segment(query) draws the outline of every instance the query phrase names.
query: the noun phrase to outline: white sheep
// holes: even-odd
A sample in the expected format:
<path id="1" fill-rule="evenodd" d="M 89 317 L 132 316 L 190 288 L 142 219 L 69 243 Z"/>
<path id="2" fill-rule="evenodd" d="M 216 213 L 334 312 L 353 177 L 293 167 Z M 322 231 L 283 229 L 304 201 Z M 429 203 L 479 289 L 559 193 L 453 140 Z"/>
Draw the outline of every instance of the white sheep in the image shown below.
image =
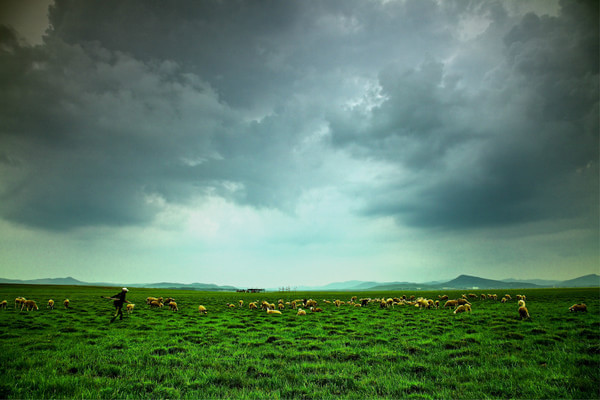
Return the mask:
<path id="1" fill-rule="evenodd" d="M 47 308 L 50 308 L 52 310 L 54 307 L 54 301 L 53 299 L 49 299 L 47 306 Z"/>
<path id="2" fill-rule="evenodd" d="M 25 300 L 22 305 L 21 307 L 21 311 L 24 307 L 27 311 L 30 311 L 34 309 L 36 310 L 40 310 L 39 309 L 35 301 L 33 300 Z"/>
<path id="3" fill-rule="evenodd" d="M 204 314 L 205 315 L 207 314 L 207 310 L 205 306 L 201 305 L 199 305 L 198 310 L 200 314 Z"/>
<path id="4" fill-rule="evenodd" d="M 460 305 L 454 310 L 454 314 L 465 312 L 471 312 L 471 305 L 469 304 L 462 304 L 464 305 Z"/>
<path id="5" fill-rule="evenodd" d="M 131 314 L 135 306 L 136 305 L 132 303 L 128 303 L 126 306 L 127 312 L 129 314 Z"/>
<path id="6" fill-rule="evenodd" d="M 7 308 L 7 304 L 8 304 L 7 300 L 2 300 L 4 301 L 0 302 L 0 308 L 5 309 Z"/>

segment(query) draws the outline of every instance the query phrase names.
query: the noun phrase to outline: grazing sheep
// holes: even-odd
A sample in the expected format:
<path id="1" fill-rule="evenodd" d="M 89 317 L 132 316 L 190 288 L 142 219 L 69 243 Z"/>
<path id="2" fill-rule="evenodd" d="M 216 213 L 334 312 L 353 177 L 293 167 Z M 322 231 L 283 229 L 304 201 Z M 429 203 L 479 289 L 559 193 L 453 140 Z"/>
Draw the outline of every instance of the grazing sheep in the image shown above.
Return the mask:
<path id="1" fill-rule="evenodd" d="M 65 308 L 68 309 L 69 307 L 70 302 L 69 299 L 65 299 L 63 303 Z"/>
<path id="2" fill-rule="evenodd" d="M 521 319 L 530 318 L 529 312 L 525 306 L 521 306 L 523 307 L 519 307 L 518 311 Z"/>
<path id="3" fill-rule="evenodd" d="M 439 300 L 442 301 L 447 300 L 450 298 L 446 295 L 438 295 Z"/>
<path id="4" fill-rule="evenodd" d="M 157 300 L 154 300 L 149 303 L 151 309 L 152 308 L 161 308 L 165 305 L 163 303 Z"/>
<path id="5" fill-rule="evenodd" d="M 320 308 L 316 307 L 310 307 L 311 312 L 322 312 L 324 311 Z"/>
<path id="6" fill-rule="evenodd" d="M 465 305 L 460 305 L 454 310 L 454 314 L 465 312 L 471 312 L 471 306 L 468 304 L 463 304 Z"/>
<path id="7" fill-rule="evenodd" d="M 240 308 L 243 307 L 244 301 L 243 300 L 239 300 L 239 306 Z"/>
<path id="8" fill-rule="evenodd" d="M 501 299 L 501 303 L 505 303 L 509 300 L 505 297 L 504 297 Z"/>
<path id="9" fill-rule="evenodd" d="M 5 309 L 7 308 L 7 300 L 2 300 L 4 301 L 0 302 L 0 308 Z"/>
<path id="10" fill-rule="evenodd" d="M 355 308 L 359 308 L 363 306 L 362 305 L 361 303 L 358 303 L 354 304 L 354 306 Z"/>
<path id="11" fill-rule="evenodd" d="M 469 297 L 467 298 L 475 298 L 475 300 L 478 296 L 477 295 L 473 293 L 469 293 L 467 296 Z"/>
<path id="12" fill-rule="evenodd" d="M 54 307 L 54 301 L 53 299 L 49 299 L 47 306 L 47 308 L 50 308 L 52 310 Z"/>
<path id="13" fill-rule="evenodd" d="M 525 307 L 525 301 L 521 299 L 518 302 L 518 307 Z"/>
<path id="14" fill-rule="evenodd" d="M 457 299 L 458 305 L 471 305 L 471 303 L 469 303 L 466 299 L 460 298 L 461 299 Z"/>
<path id="15" fill-rule="evenodd" d="M 440 301 L 438 300 L 437 299 L 434 303 L 434 305 L 436 309 L 439 308 Z"/>
<path id="16" fill-rule="evenodd" d="M 207 314 L 207 310 L 203 305 L 199 305 L 198 310 L 200 314 L 205 314 L 205 315 Z"/>
<path id="17" fill-rule="evenodd" d="M 282 314 L 281 311 L 273 309 L 269 309 L 271 308 L 267 309 L 267 314 Z"/>
<path id="18" fill-rule="evenodd" d="M 18 297 L 16 298 L 15 299 L 15 309 L 16 309 L 18 305 L 20 309 L 21 307 L 22 309 L 23 302 L 27 300 L 23 297 Z"/>
<path id="19" fill-rule="evenodd" d="M 482 300 L 486 300 L 486 298 L 487 298 L 485 294 L 481 294 L 481 298 Z"/>
<path id="20" fill-rule="evenodd" d="M 172 301 L 169 303 L 168 303 L 170 310 L 175 311 L 175 312 L 178 311 L 178 307 L 176 302 Z"/>
<path id="21" fill-rule="evenodd" d="M 129 314 L 131 314 L 135 306 L 136 305 L 132 303 L 128 303 L 126 306 L 127 312 Z"/>
<path id="22" fill-rule="evenodd" d="M 21 311 L 24 307 L 27 311 L 30 311 L 34 309 L 35 307 L 35 310 L 39 310 L 39 309 L 35 301 L 33 300 L 25 300 L 22 305 L 21 307 Z"/>
<path id="23" fill-rule="evenodd" d="M 569 308 L 569 311 L 572 312 L 587 312 L 587 308 L 586 304 L 582 303 L 580 304 L 575 304 Z"/>
<path id="24" fill-rule="evenodd" d="M 299 307 L 297 314 L 298 316 L 305 315 L 306 315 L 306 311 L 300 308 Z"/>
<path id="25" fill-rule="evenodd" d="M 505 294 L 504 297 L 508 300 L 512 300 L 512 298 L 509 294 Z"/>
<path id="26" fill-rule="evenodd" d="M 258 307 L 256 302 L 253 302 L 249 303 L 249 309 L 257 309 Z"/>
<path id="27" fill-rule="evenodd" d="M 281 310 L 285 309 L 285 304 L 283 303 L 278 303 L 278 309 Z"/>
<path id="28" fill-rule="evenodd" d="M 360 299 L 360 302 L 361 306 L 367 306 L 367 304 L 372 300 L 369 298 L 362 298 L 364 299 Z"/>
<path id="29" fill-rule="evenodd" d="M 456 300 L 447 300 L 443 307 L 446 308 L 454 308 L 458 306 L 458 301 Z"/>
<path id="30" fill-rule="evenodd" d="M 416 303 L 415 306 L 419 308 L 429 308 L 430 306 L 428 300 L 421 298 L 419 298 Z"/>
<path id="31" fill-rule="evenodd" d="M 146 300 L 146 304 L 149 305 L 150 305 L 152 301 L 159 301 L 159 299 L 155 297 L 147 297 Z"/>

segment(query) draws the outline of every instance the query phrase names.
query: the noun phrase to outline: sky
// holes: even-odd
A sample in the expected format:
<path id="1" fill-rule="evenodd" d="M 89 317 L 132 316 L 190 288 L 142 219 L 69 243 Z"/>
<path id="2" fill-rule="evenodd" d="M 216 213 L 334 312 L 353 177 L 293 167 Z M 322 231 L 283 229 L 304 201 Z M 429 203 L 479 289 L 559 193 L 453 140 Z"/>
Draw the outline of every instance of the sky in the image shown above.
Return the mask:
<path id="1" fill-rule="evenodd" d="M 18 279 L 71 276 L 87 282 L 198 282 L 249 287 L 318 285 L 348 280 L 421 282 L 449 280 L 463 273 L 493 279 L 516 278 L 569 279 L 599 271 L 599 34 L 598 1 L 331 0 L 245 1 L 0 0 L 0 277 Z"/>

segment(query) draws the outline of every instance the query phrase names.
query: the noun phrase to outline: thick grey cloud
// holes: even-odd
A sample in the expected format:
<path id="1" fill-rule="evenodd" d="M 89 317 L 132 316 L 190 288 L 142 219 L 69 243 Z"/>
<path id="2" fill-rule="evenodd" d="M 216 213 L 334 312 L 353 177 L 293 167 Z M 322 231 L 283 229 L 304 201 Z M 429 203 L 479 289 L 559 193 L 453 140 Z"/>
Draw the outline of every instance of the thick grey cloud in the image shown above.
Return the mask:
<path id="1" fill-rule="evenodd" d="M 447 70 L 443 63 L 428 62 L 415 69 L 392 68 L 381 73 L 379 79 L 385 101 L 368 112 L 358 109 L 331 117 L 332 144 L 352 150 L 358 156 L 384 158 L 409 171 L 407 177 L 369 195 L 364 212 L 368 214 L 392 215 L 411 225 L 453 228 L 509 224 L 547 219 L 583 217 L 588 224 L 597 221 L 598 183 L 598 35 L 597 5 L 590 3 L 564 3 L 559 17 L 526 15 L 500 38 L 497 33 L 498 20 L 478 40 L 488 42 L 495 38 L 501 45 L 502 57 L 476 91 L 472 85 L 463 85 L 461 76 Z"/>
<path id="2" fill-rule="evenodd" d="M 59 1 L 49 10 L 51 27 L 42 46 L 31 46 L 18 42 L 16 33 L 5 27 L 0 32 L 0 122 L 1 217 L 48 230 L 100 225 L 149 225 L 163 204 L 184 204 L 203 196 L 220 196 L 239 204 L 293 211 L 303 193 L 315 188 L 338 187 L 340 176 L 352 176 L 361 165 L 376 161 L 398 172 L 366 185 L 346 185 L 338 190 L 364 202 L 363 215 L 394 216 L 401 222 L 417 226 L 470 227 L 587 215 L 597 197 L 598 123 L 598 23 L 591 3 L 564 3 L 560 15 L 514 15 L 502 2 L 368 1 L 221 2 Z M 332 168 L 332 161 L 341 151 L 354 163 Z"/>

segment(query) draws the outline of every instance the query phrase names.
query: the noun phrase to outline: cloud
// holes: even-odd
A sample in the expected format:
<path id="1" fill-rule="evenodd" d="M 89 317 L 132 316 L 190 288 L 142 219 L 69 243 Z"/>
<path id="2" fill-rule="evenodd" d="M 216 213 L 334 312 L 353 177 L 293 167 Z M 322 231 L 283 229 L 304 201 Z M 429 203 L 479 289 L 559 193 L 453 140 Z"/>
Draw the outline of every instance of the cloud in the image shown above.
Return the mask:
<path id="1" fill-rule="evenodd" d="M 464 84 L 459 70 L 452 70 L 468 62 L 459 59 L 447 64 L 434 60 L 425 62 L 416 68 L 387 67 L 379 74 L 379 83 L 384 101 L 369 110 L 358 107 L 330 116 L 332 145 L 349 150 L 357 157 L 386 159 L 404 171 L 401 178 L 383 183 L 365 199 L 364 214 L 396 216 L 400 222 L 414 226 L 456 229 L 513 224 L 559 218 L 587 218 L 597 202 L 598 174 L 598 21 L 585 15 L 594 10 L 585 10 L 586 2 L 576 7 L 563 4 L 562 13 L 557 17 L 528 14 L 504 34 L 502 42 L 503 61 L 482 75 L 486 78 L 476 86 Z M 497 38 L 497 24 L 492 23 L 488 29 Z M 477 40 L 490 41 L 484 32 Z"/>

